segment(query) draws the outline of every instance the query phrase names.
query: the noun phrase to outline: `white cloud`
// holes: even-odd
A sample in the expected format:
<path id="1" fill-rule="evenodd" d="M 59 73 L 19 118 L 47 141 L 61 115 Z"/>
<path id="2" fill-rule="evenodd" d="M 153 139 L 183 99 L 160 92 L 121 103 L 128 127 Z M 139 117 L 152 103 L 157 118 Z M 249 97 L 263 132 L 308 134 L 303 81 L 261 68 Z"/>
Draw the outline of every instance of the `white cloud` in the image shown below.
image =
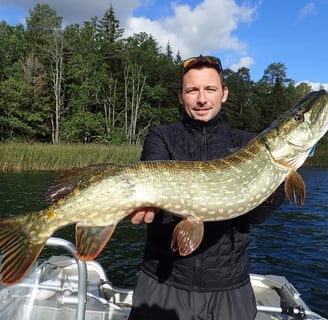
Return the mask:
<path id="1" fill-rule="evenodd" d="M 246 56 L 248 57 L 244 57 L 240 58 L 239 62 L 230 66 L 230 69 L 235 72 L 237 72 L 240 68 L 245 67 L 249 69 L 251 68 L 249 67 L 255 63 L 254 58 Z"/>
<path id="2" fill-rule="evenodd" d="M 181 0 L 165 0 L 167 9 L 162 9 L 167 15 L 152 14 L 151 10 L 157 10 L 156 2 L 161 0 L 149 0 L 141 4 L 141 0 L 97 0 L 72 0 L 68 1 L 52 0 L 47 0 L 47 4 L 56 10 L 57 14 L 63 17 L 64 24 L 82 23 L 84 21 L 89 21 L 93 17 L 101 18 L 112 3 L 116 16 L 120 22 L 121 27 L 125 29 L 125 37 L 142 31 L 152 35 L 164 50 L 169 42 L 174 54 L 179 51 L 182 58 L 200 54 L 218 54 L 221 58 L 223 55 L 236 56 L 233 60 L 228 58 L 232 63 L 243 56 L 247 56 L 247 44 L 237 37 L 235 33 L 241 24 L 252 22 L 256 13 L 256 7 L 239 4 L 238 0 L 198 0 L 198 4 L 194 5 L 183 4 Z M 39 0 L 0 0 L 0 5 L 9 5 L 19 8 L 27 13 L 35 7 Z M 235 65 L 248 66 L 253 63 L 252 58 L 243 58 Z M 134 12 L 139 8 L 144 8 L 147 13 L 147 17 L 135 17 Z M 155 21 L 151 16 L 162 16 Z"/>
<path id="3" fill-rule="evenodd" d="M 204 0 L 194 7 L 184 4 L 172 3 L 174 15 L 156 21 L 140 17 L 133 17 L 127 20 L 125 28 L 127 35 L 140 32 L 145 32 L 151 34 L 164 49 L 169 42 L 175 54 L 178 50 L 183 58 L 191 55 L 206 54 L 215 51 L 233 50 L 241 53 L 246 53 L 247 46 L 232 33 L 239 27 L 239 24 L 252 21 L 255 9 L 247 6 L 240 6 L 233 0 Z"/>
<path id="4" fill-rule="evenodd" d="M 71 0 L 67 1 L 57 0 L 47 0 L 43 2 L 47 3 L 51 8 L 56 9 L 57 15 L 62 16 L 65 24 L 81 23 L 84 21 L 90 21 L 91 18 L 96 16 L 102 18 L 106 11 L 112 3 L 116 15 L 119 20 L 124 22 L 126 19 L 132 15 L 134 9 L 140 5 L 141 0 L 113 0 L 109 1 L 105 0 Z M 0 6 L 8 6 L 19 9 L 25 12 L 28 17 L 29 11 L 33 9 L 37 3 L 43 3 L 41 0 L 0 0 Z"/>
<path id="5" fill-rule="evenodd" d="M 308 2 L 298 13 L 297 20 L 298 22 L 302 20 L 306 17 L 313 14 L 316 10 L 316 7 L 314 3 L 312 2 Z"/>
<path id="6" fill-rule="evenodd" d="M 306 83 L 311 86 L 312 89 L 315 90 L 319 90 L 324 89 L 328 91 L 328 83 L 321 83 L 315 82 L 311 82 L 304 80 L 306 81 L 300 81 L 297 85 L 301 83 Z"/>

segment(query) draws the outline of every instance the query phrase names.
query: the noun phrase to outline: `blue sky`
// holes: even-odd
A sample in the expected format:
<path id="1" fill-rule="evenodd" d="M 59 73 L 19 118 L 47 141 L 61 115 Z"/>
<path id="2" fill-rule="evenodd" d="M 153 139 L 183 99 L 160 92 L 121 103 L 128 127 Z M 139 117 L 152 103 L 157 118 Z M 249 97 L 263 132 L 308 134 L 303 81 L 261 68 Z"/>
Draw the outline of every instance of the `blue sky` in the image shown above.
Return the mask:
<path id="1" fill-rule="evenodd" d="M 236 71 L 240 66 L 249 67 L 252 80 L 257 81 L 262 77 L 265 70 L 271 63 L 279 62 L 285 64 L 287 76 L 297 82 L 304 81 L 311 83 L 314 87 L 319 84 L 324 85 L 328 90 L 328 61 L 327 57 L 328 49 L 326 18 L 328 10 L 328 0 L 208 0 L 111 0 L 72 0 L 68 1 L 56 0 L 41 1 L 33 0 L 0 0 L 0 20 L 4 20 L 11 25 L 15 25 L 24 20 L 36 3 L 45 2 L 57 11 L 66 24 L 81 23 L 95 16 L 101 17 L 112 2 L 116 15 L 128 35 L 139 32 L 146 32 L 151 34 L 164 49 L 169 41 L 174 53 L 179 52 L 183 58 L 203 54 L 215 55 L 220 57 L 224 67 L 228 67 Z"/>

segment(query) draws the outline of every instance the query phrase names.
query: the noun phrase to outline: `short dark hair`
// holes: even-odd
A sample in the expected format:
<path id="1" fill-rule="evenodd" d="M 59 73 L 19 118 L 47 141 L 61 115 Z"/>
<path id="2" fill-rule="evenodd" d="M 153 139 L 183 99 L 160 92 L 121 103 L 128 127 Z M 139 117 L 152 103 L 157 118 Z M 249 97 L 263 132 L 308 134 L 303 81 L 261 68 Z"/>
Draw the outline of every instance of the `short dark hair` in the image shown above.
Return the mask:
<path id="1" fill-rule="evenodd" d="M 212 56 L 205 56 L 201 55 L 197 57 L 191 57 L 187 59 L 186 59 L 181 63 L 180 70 L 180 88 L 182 88 L 183 78 L 184 75 L 191 69 L 193 69 L 205 67 L 209 67 L 217 70 L 220 76 L 222 84 L 224 87 L 224 83 L 223 70 L 221 62 L 219 58 Z"/>

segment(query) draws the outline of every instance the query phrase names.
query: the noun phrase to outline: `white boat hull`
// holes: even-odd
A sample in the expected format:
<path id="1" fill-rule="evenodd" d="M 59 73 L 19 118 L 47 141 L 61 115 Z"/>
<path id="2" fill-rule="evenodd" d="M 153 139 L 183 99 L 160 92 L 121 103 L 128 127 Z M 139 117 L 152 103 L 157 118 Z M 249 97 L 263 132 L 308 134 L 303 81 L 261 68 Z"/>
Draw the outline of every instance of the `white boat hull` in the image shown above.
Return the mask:
<path id="1" fill-rule="evenodd" d="M 81 270 L 85 264 L 66 256 L 53 256 L 39 266 L 34 268 L 30 274 L 19 284 L 9 287 L 0 287 L 0 319 L 21 320 L 120 320 L 127 319 L 131 308 L 133 290 L 113 286 L 109 281 L 101 265 L 95 261 L 87 262 L 85 275 Z M 258 312 L 256 320 L 290 320 L 295 319 L 328 320 L 311 311 L 302 299 L 300 294 L 290 282 L 284 277 L 269 275 L 263 275 L 251 274 L 250 276 L 257 302 Z M 62 239 L 50 238 L 48 245 L 55 246 L 64 244 L 70 253 L 74 253 L 74 245 Z"/>

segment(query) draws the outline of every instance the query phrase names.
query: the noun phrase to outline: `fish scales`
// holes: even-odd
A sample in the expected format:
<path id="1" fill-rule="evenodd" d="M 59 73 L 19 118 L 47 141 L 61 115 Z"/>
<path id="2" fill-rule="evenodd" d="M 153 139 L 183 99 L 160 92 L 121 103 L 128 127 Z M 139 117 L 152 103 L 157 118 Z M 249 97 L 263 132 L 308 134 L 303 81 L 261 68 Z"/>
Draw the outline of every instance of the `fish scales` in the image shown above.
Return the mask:
<path id="1" fill-rule="evenodd" d="M 206 221 L 230 219 L 254 208 L 260 199 L 264 201 L 283 180 L 286 169 L 275 167 L 268 159 L 268 153 L 261 143 L 254 143 L 248 149 L 244 149 L 238 156 L 219 160 L 201 162 L 185 161 L 157 162 L 144 162 L 127 166 L 117 166 L 113 175 L 113 165 L 109 165 L 109 177 L 95 182 L 89 187 L 84 189 L 77 189 L 73 195 L 63 203 L 59 202 L 26 223 L 28 230 L 32 225 L 37 224 L 36 233 L 47 235 L 68 224 L 77 223 L 98 226 L 105 226 L 113 224 L 127 216 L 133 209 L 151 206 L 167 210 L 180 216 L 189 215 L 194 216 Z M 219 191 L 220 197 L 214 197 Z M 258 170 L 254 175 L 254 168 Z M 237 201 L 230 201 L 237 197 Z M 240 179 L 235 179 L 237 174 Z M 45 234 L 42 229 L 46 230 Z"/>
<path id="2" fill-rule="evenodd" d="M 255 207 L 260 199 L 264 201 L 279 185 L 283 180 L 287 170 L 273 165 L 265 148 L 259 143 L 255 143 L 250 147 L 254 150 L 245 149 L 236 157 L 227 158 L 223 161 L 219 160 L 200 162 L 182 161 L 174 162 L 150 162 L 141 164 L 147 170 L 148 174 L 138 174 L 136 186 L 140 200 L 145 199 L 145 193 L 148 198 L 148 204 L 182 215 L 192 215 L 207 221 L 228 219 L 246 212 Z M 158 178 L 155 172 L 161 175 Z"/>
<path id="3" fill-rule="evenodd" d="M 172 251 L 178 250 L 181 256 L 185 256 L 196 250 L 202 240 L 204 230 L 203 221 L 217 221 L 229 219 L 239 216 L 256 207 L 268 198 L 283 181 L 287 197 L 297 205 L 303 205 L 305 194 L 305 184 L 296 170 L 302 165 L 313 147 L 328 130 L 328 95 L 324 90 L 308 94 L 248 144 L 233 154 L 222 159 L 207 161 L 159 161 L 141 162 L 127 165 L 97 164 L 71 171 L 61 176 L 49 189 L 48 198 L 54 203 L 46 209 L 30 214 L 9 218 L 0 218 L 0 249 L 3 254 L 0 273 L 2 283 L 8 285 L 14 284 L 23 278 L 37 259 L 47 240 L 56 230 L 71 224 L 76 224 L 76 253 L 79 258 L 86 261 L 96 258 L 110 238 L 118 222 L 127 217 L 138 208 L 154 207 L 166 210 L 183 218 L 177 225 L 172 236 Z"/>

